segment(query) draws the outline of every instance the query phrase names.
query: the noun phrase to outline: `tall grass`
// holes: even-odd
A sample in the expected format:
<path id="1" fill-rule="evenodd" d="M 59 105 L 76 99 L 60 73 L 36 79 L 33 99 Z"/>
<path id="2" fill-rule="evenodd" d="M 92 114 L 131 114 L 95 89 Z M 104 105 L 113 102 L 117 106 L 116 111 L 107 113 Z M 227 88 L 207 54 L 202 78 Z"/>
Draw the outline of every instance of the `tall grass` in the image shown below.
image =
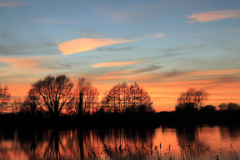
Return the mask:
<path id="1" fill-rule="evenodd" d="M 192 152 L 191 147 L 195 147 L 189 144 L 185 145 L 181 143 L 178 144 L 181 148 L 181 155 L 176 155 L 174 154 L 174 150 L 172 149 L 170 143 L 168 149 L 162 149 L 161 147 L 161 143 L 157 146 L 153 146 L 152 143 L 150 145 L 146 145 L 142 144 L 143 145 L 139 148 L 135 146 L 134 150 L 130 149 L 129 145 L 125 145 L 115 146 L 115 148 L 108 147 L 108 146 L 104 144 L 104 149 L 100 152 L 102 153 L 95 153 L 92 149 L 92 152 L 87 154 L 89 155 L 87 159 L 96 159 L 117 160 L 169 160 L 238 160 L 239 158 L 239 152 L 235 151 L 231 144 L 231 148 L 228 153 L 228 154 L 221 149 L 218 150 L 220 151 L 211 150 L 208 148 L 203 152 Z"/>

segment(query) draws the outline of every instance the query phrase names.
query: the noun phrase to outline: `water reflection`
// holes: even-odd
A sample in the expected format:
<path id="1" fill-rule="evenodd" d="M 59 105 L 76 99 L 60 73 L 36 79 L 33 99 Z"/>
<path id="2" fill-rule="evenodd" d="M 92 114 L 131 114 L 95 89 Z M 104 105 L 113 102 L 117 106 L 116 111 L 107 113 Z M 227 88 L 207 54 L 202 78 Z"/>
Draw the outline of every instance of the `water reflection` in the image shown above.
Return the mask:
<path id="1" fill-rule="evenodd" d="M 117 128 L 92 130 L 86 129 L 73 129 L 61 131 L 59 130 L 37 131 L 26 131 L 4 132 L 0 132 L 0 160 L 15 159 L 37 160 L 48 159 L 78 159 L 101 158 L 103 159 L 132 157 L 137 159 L 154 155 L 157 158 L 168 155 L 171 158 L 189 159 L 189 157 L 196 157 L 203 156 L 208 153 L 210 149 L 215 149 L 213 144 L 205 139 L 204 136 L 209 137 L 208 133 L 216 138 L 218 133 L 222 140 L 232 143 L 227 139 L 234 139 L 235 141 L 239 140 L 240 135 L 239 128 L 220 127 L 214 128 L 209 133 L 207 128 L 192 127 L 190 128 L 180 128 L 164 129 L 160 130 L 165 134 L 156 133 L 156 129 L 135 129 Z M 164 137 L 170 140 L 174 140 L 166 147 L 161 146 L 160 142 L 164 142 Z M 220 146 L 216 146 L 220 148 L 223 148 Z M 172 133 L 170 135 L 168 131 Z"/>
<path id="2" fill-rule="evenodd" d="M 183 159 L 189 159 L 189 157 L 195 157 L 200 156 L 198 155 L 204 156 L 209 149 L 210 151 L 210 146 L 206 144 L 203 140 L 200 140 L 199 136 L 199 132 L 197 127 L 189 127 L 187 128 L 176 128 L 176 133 L 178 141 L 181 151 L 181 156 L 185 158 L 181 158 Z"/>
<path id="3" fill-rule="evenodd" d="M 231 126 L 221 126 L 219 127 L 221 138 L 223 141 L 228 141 L 230 139 L 233 141 L 237 141 L 235 140 L 239 139 L 240 135 L 240 129 L 239 127 Z"/>

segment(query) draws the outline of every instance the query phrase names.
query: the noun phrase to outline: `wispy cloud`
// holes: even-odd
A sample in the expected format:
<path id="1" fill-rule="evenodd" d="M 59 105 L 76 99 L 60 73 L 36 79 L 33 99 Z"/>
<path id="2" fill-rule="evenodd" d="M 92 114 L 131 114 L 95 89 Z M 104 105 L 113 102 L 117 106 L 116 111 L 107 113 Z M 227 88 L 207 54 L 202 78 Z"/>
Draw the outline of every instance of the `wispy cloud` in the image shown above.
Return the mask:
<path id="1" fill-rule="evenodd" d="M 52 56 L 37 56 L 33 57 L 4 57 L 0 58 L 0 64 L 1 62 L 5 64 L 13 70 L 21 70 L 27 72 L 25 73 L 30 73 L 27 71 L 43 71 L 55 69 L 59 69 L 59 70 L 71 68 L 71 65 L 67 64 L 61 63 L 61 59 L 60 57 Z M 51 63 L 54 61 L 56 61 L 56 63 Z"/>
<path id="2" fill-rule="evenodd" d="M 58 20 L 44 19 L 39 19 L 37 20 L 31 20 L 30 23 L 47 23 L 52 24 L 50 23 L 57 24 L 72 23 L 77 23 L 82 21 L 78 20 Z"/>
<path id="3" fill-rule="evenodd" d="M 159 66 L 150 66 L 150 67 L 142 69 L 132 70 L 126 70 L 118 71 L 108 72 L 107 75 L 110 76 L 114 76 L 118 75 L 118 76 L 122 75 L 126 75 L 139 74 L 147 72 L 149 72 L 154 71 L 163 67 Z"/>
<path id="4" fill-rule="evenodd" d="M 126 47 L 116 48 L 102 47 L 103 48 L 99 48 L 96 50 L 103 51 L 125 51 L 132 50 L 135 48 L 131 47 Z"/>
<path id="5" fill-rule="evenodd" d="M 91 64 L 92 67 L 95 68 L 106 67 L 110 67 L 123 66 L 136 64 L 141 63 L 147 62 L 142 60 L 141 60 L 139 61 L 133 61 L 119 62 L 107 62 L 95 64 Z"/>
<path id="6" fill-rule="evenodd" d="M 198 46 L 203 43 L 200 41 L 199 42 L 193 45 L 194 46 Z"/>
<path id="7" fill-rule="evenodd" d="M 193 14 L 187 17 L 188 18 L 192 19 L 194 20 L 189 22 L 189 23 L 200 22 L 207 22 L 219 20 L 233 18 L 239 18 L 240 16 L 240 10 L 223 10 L 219 11 L 205 12 L 204 12 Z"/>
<path id="8" fill-rule="evenodd" d="M 28 58 L 30 57 L 26 58 L 13 57 L 11 58 L 0 58 L 0 60 L 1 62 L 9 64 L 15 68 L 15 69 L 20 68 L 24 68 L 35 67 L 40 65 L 40 63 L 39 59 L 37 60 L 38 59 Z"/>
<path id="9" fill-rule="evenodd" d="M 75 53 L 88 51 L 96 49 L 100 47 L 107 46 L 115 44 L 126 43 L 137 41 L 139 40 L 137 39 L 126 40 L 116 39 L 103 39 L 85 38 L 79 38 L 81 39 L 76 39 L 72 40 L 59 44 L 59 49 L 63 54 L 64 55 L 70 55 Z"/>
<path id="10" fill-rule="evenodd" d="M 25 5 L 25 3 L 15 2 L 0 2 L 0 7 L 9 7 L 20 6 Z"/>
<path id="11" fill-rule="evenodd" d="M 147 37 L 158 38 L 165 36 L 165 35 L 161 33 L 157 33 L 156 35 L 150 35 Z"/>
<path id="12" fill-rule="evenodd" d="M 229 29 L 228 31 L 236 32 L 240 32 L 240 29 Z"/>

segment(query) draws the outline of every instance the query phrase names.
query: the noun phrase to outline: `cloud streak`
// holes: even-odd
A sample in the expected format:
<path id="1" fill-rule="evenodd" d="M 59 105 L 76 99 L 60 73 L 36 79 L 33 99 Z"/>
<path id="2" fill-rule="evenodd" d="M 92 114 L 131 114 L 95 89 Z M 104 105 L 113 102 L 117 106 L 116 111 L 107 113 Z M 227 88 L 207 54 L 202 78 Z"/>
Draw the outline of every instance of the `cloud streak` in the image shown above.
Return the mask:
<path id="1" fill-rule="evenodd" d="M 147 62 L 145 61 L 139 60 L 141 61 L 133 61 L 119 62 L 107 62 L 95 64 L 91 64 L 91 65 L 93 68 L 108 67 L 112 67 L 123 66 L 136 64 L 141 63 Z"/>
<path id="2" fill-rule="evenodd" d="M 31 20 L 30 23 L 40 23 L 53 24 L 57 24 L 72 23 L 77 23 L 82 21 L 76 20 L 65 20 L 67 21 L 61 20 L 56 20 L 44 19 L 41 19 L 37 20 Z"/>
<path id="3" fill-rule="evenodd" d="M 138 39 L 125 40 L 117 39 L 103 39 L 85 38 L 79 38 L 81 39 L 76 39 L 72 40 L 59 44 L 59 49 L 63 54 L 64 55 L 69 55 L 80 52 L 84 52 L 96 49 L 100 47 L 114 45 L 114 44 L 127 43 L 131 42 L 138 41 Z"/>
<path id="4" fill-rule="evenodd" d="M 147 37 L 158 38 L 165 36 L 164 34 L 160 33 L 154 35 L 150 35 Z"/>
<path id="5" fill-rule="evenodd" d="M 115 75 L 119 76 L 124 75 L 141 74 L 142 73 L 154 71 L 163 67 L 159 66 L 151 66 L 149 67 L 144 69 L 130 70 L 116 71 L 112 72 L 108 72 L 107 75 L 110 76 L 117 76 Z"/>
<path id="6" fill-rule="evenodd" d="M 189 23 L 200 22 L 208 22 L 213 21 L 226 19 L 233 18 L 239 18 L 240 16 L 240 10 L 223 10 L 219 11 L 204 12 L 193 14 L 187 17 L 188 18 L 192 19 L 194 20 L 189 22 Z"/>
<path id="7" fill-rule="evenodd" d="M 10 7 L 19 6 L 26 5 L 24 3 L 14 2 L 0 2 L 0 7 Z"/>
<path id="8" fill-rule="evenodd" d="M 26 68 L 39 66 L 40 64 L 39 60 L 34 59 L 34 60 L 31 58 L 25 58 L 13 57 L 11 58 L 0 58 L 0 61 L 4 63 L 10 64 L 11 65 L 15 68 L 17 69 L 18 68 Z"/>

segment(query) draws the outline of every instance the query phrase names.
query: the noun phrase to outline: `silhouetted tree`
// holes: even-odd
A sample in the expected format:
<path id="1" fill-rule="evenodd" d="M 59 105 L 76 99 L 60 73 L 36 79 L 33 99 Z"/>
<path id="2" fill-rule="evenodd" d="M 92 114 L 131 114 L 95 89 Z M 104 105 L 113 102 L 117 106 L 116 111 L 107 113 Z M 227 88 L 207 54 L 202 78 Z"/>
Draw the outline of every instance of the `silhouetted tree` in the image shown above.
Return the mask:
<path id="1" fill-rule="evenodd" d="M 35 115 L 38 109 L 39 110 L 43 110 L 41 106 L 40 97 L 38 93 L 37 94 L 36 90 L 32 89 L 30 89 L 28 93 L 28 95 L 22 105 L 20 109 L 23 112 L 29 112 L 33 115 L 35 116 Z"/>
<path id="2" fill-rule="evenodd" d="M 44 80 L 40 80 L 36 82 L 32 85 L 32 89 L 37 95 L 35 96 L 39 97 L 40 101 L 43 101 L 47 110 L 49 111 L 51 116 L 54 117 L 58 117 L 59 115 L 66 106 L 70 104 L 73 100 L 72 92 L 73 84 L 70 80 L 66 75 L 60 75 L 56 77 L 51 76 L 47 76 Z"/>
<path id="3" fill-rule="evenodd" d="M 220 111 L 223 111 L 228 109 L 228 104 L 224 103 L 222 103 L 218 105 Z"/>
<path id="4" fill-rule="evenodd" d="M 0 108 L 1 106 L 0 111 L 2 114 L 3 112 L 6 108 L 5 106 L 10 100 L 10 92 L 9 94 L 8 89 L 6 85 L 3 89 L 0 84 L 0 106 L 1 104 Z"/>
<path id="5" fill-rule="evenodd" d="M 230 102 L 231 103 L 225 104 L 227 103 L 222 103 L 218 106 L 220 111 L 229 110 L 230 111 L 239 110 L 240 109 L 240 105 L 239 104 Z"/>
<path id="6" fill-rule="evenodd" d="M 85 78 L 81 77 L 83 78 L 79 78 L 78 81 L 76 91 L 76 96 L 77 98 L 75 99 L 76 105 L 76 109 L 79 115 L 82 116 L 85 114 L 87 108 L 88 109 L 90 110 L 97 106 L 98 99 L 99 93 L 98 89 L 93 86 L 89 80 L 88 82 Z"/>
<path id="7" fill-rule="evenodd" d="M 116 103 L 118 99 L 118 86 L 116 85 L 111 89 L 109 91 L 107 97 L 111 105 L 112 104 L 111 106 L 114 108 L 114 112 L 117 112 L 117 104 Z"/>
<path id="8" fill-rule="evenodd" d="M 232 102 L 228 104 L 228 110 L 232 111 L 237 110 L 239 110 L 240 109 L 240 105 L 236 103 L 232 103 Z"/>
<path id="9" fill-rule="evenodd" d="M 114 87 L 110 89 L 108 93 L 106 92 L 101 102 L 104 108 L 105 107 L 110 108 L 114 108 L 115 113 L 117 110 L 121 111 L 125 110 L 129 112 L 141 111 L 139 109 L 140 106 L 145 106 L 145 108 L 151 108 L 152 103 L 150 97 L 146 91 L 136 83 L 132 84 L 134 85 L 128 86 L 124 81 L 124 83 L 113 86 Z"/>
<path id="10" fill-rule="evenodd" d="M 134 85 L 132 85 L 131 84 L 130 89 L 131 103 L 135 108 L 137 105 L 138 98 L 140 90 L 140 87 L 139 86 L 135 81 Z"/>
<path id="11" fill-rule="evenodd" d="M 207 113 L 211 112 L 215 112 L 216 111 L 216 107 L 212 105 L 207 105 L 204 107 L 200 107 L 200 110 L 198 111 L 205 112 L 209 112 Z"/>
<path id="12" fill-rule="evenodd" d="M 83 116 L 83 98 L 86 93 L 87 88 L 87 84 L 88 86 L 86 79 L 82 77 L 83 78 L 78 78 L 77 87 L 76 91 L 77 97 L 76 99 L 77 107 L 76 109 L 78 113 L 78 115 Z"/>
<path id="13" fill-rule="evenodd" d="M 176 111 L 195 111 L 200 107 L 202 106 L 203 102 L 203 101 L 207 100 L 208 96 L 208 93 L 201 89 L 199 90 L 194 89 L 196 88 L 189 88 L 187 92 L 182 92 L 178 98 L 177 102 Z"/>
<path id="14" fill-rule="evenodd" d="M 17 98 L 13 99 L 13 100 L 11 104 L 12 109 L 12 113 L 17 113 L 20 109 L 21 111 L 21 108 L 23 104 L 22 100 L 20 99 L 22 98 Z"/>
<path id="15" fill-rule="evenodd" d="M 110 105 L 110 98 L 106 90 L 104 94 L 103 95 L 105 96 L 102 96 L 101 101 L 101 105 L 103 108 L 105 112 L 112 112 L 112 109 Z"/>

